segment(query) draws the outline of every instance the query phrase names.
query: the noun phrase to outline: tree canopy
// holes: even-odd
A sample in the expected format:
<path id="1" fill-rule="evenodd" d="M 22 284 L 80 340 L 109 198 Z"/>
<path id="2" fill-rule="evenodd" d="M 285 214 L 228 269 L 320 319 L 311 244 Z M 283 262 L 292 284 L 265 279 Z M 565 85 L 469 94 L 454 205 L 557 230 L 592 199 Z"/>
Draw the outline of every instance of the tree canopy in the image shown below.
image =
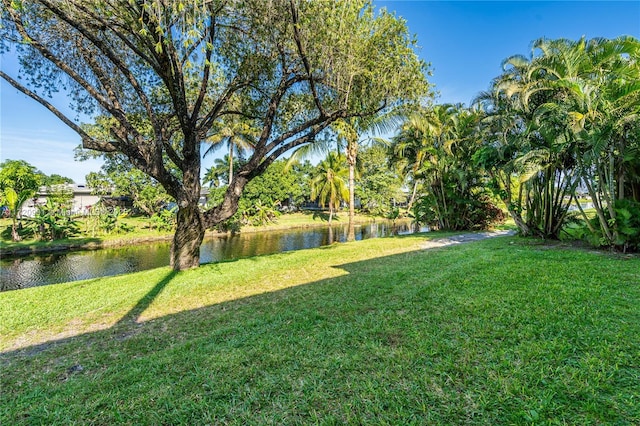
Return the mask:
<path id="1" fill-rule="evenodd" d="M 427 94 L 424 63 L 419 60 L 405 22 L 384 10 L 376 11 L 368 1 L 299 0 L 193 1 L 116 1 L 50 0 L 22 1 L 2 0 L 2 51 L 16 51 L 21 64 L 21 81 L 0 70 L 0 77 L 45 106 L 80 135 L 85 149 L 122 153 L 136 167 L 159 182 L 179 206 L 176 231 L 172 245 L 171 264 L 178 270 L 197 266 L 204 230 L 230 217 L 235 212 L 244 186 L 286 151 L 311 142 L 335 120 L 371 116 Z M 203 212 L 197 205 L 200 194 L 201 151 L 203 141 L 213 138 L 221 120 L 238 115 L 259 131 L 252 155 L 236 172 L 221 203 Z M 108 132 L 98 137 L 63 114 L 61 108 L 48 101 L 48 95 L 57 90 L 66 90 L 76 111 L 108 119 Z"/>
<path id="2" fill-rule="evenodd" d="M 0 191 L 10 188 L 14 189 L 18 194 L 24 191 L 28 191 L 35 193 L 43 183 L 45 176 L 38 170 L 34 166 L 23 160 L 13 160 L 7 159 L 0 164 Z"/>

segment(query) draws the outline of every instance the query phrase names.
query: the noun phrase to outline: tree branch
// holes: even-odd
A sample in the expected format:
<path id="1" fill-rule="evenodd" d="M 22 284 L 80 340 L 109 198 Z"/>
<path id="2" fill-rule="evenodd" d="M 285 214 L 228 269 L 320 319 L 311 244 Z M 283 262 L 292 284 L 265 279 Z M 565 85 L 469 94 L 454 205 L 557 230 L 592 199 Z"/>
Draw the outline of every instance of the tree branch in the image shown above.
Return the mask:
<path id="1" fill-rule="evenodd" d="M 308 59 L 304 52 L 300 35 L 298 19 L 298 12 L 295 5 L 294 0 L 290 0 L 292 20 L 294 35 L 294 39 L 301 59 L 307 74 L 308 79 L 314 101 L 321 115 L 325 115 L 325 112 L 317 92 L 314 79 Z"/>
<path id="2" fill-rule="evenodd" d="M 274 121 L 281 101 L 287 91 L 297 83 L 305 81 L 305 77 L 296 74 L 289 79 L 283 74 L 278 85 L 277 89 L 270 99 L 263 123 L 263 130 L 256 145 L 254 152 L 263 155 L 267 153 L 271 150 L 266 145 L 267 140 L 270 138 Z M 286 138 L 281 136 L 275 140 L 281 141 L 286 140 Z M 291 134 L 291 131 L 284 134 L 287 135 Z M 268 145 L 273 146 L 275 142 L 273 142 Z M 301 126 L 296 127 L 300 128 Z"/>
<path id="3" fill-rule="evenodd" d="M 40 52 L 42 56 L 51 62 L 87 91 L 104 109 L 109 110 L 111 106 L 106 98 L 101 94 L 87 81 L 64 62 L 51 53 L 44 45 L 37 40 L 31 37 L 26 30 L 22 21 L 18 15 L 12 9 L 8 9 L 12 20 L 14 22 L 18 31 L 25 40 L 29 40 L 29 45 L 31 46 Z"/>
<path id="4" fill-rule="evenodd" d="M 212 54 L 212 49 L 207 46 L 205 56 L 205 62 L 201 84 L 200 88 L 200 92 L 197 99 L 192 112 L 190 119 L 191 122 L 195 124 L 200 111 L 201 106 L 204 100 L 206 94 L 209 81 L 211 64 L 210 62 Z M 215 18 L 212 17 L 208 32 L 208 37 L 210 38 L 210 42 L 212 45 L 214 41 L 215 27 Z"/>
<path id="5" fill-rule="evenodd" d="M 113 50 L 102 40 L 95 36 L 95 31 L 90 31 L 86 26 L 64 13 L 61 9 L 57 7 L 57 3 L 53 3 L 46 0 L 42 0 L 42 3 L 50 9 L 55 14 L 74 28 L 76 28 L 80 33 L 103 53 L 122 73 L 129 82 L 143 104 L 152 123 L 155 122 L 155 114 L 152 106 L 144 91 L 135 77 L 130 70 Z M 96 16 L 80 2 L 76 7 L 95 19 L 107 28 L 110 28 L 113 33 L 121 40 L 126 39 L 112 29 L 112 26 L 99 16 Z"/>
<path id="6" fill-rule="evenodd" d="M 259 174 L 263 171 L 272 163 L 284 153 L 289 150 L 307 143 L 311 143 L 319 133 L 330 125 L 334 120 L 326 120 L 311 127 L 310 131 L 306 134 L 280 147 L 274 151 L 261 163 L 261 167 L 259 169 Z"/>
<path id="7" fill-rule="evenodd" d="M 336 120 L 343 117 L 344 115 L 342 111 L 338 111 L 329 116 L 317 116 L 316 118 L 309 120 L 282 134 L 266 146 L 266 152 L 270 152 L 275 149 L 281 144 L 288 139 L 293 137 L 309 128 L 317 125 L 327 121 L 327 125 Z"/>
<path id="8" fill-rule="evenodd" d="M 169 140 L 167 140 L 163 139 L 163 147 L 171 161 L 182 170 L 183 170 L 185 166 L 184 161 L 175 150 L 171 144 Z"/>
<path id="9" fill-rule="evenodd" d="M 38 102 L 50 111 L 64 123 L 78 134 L 82 138 L 83 146 L 88 149 L 92 149 L 103 152 L 114 152 L 118 150 L 117 146 L 112 142 L 101 142 L 97 141 L 86 133 L 82 128 L 67 117 L 53 105 L 39 95 L 25 87 L 5 73 L 0 70 L 0 76 L 18 90 Z"/>
<path id="10" fill-rule="evenodd" d="M 207 114 L 200 122 L 196 129 L 198 134 L 206 137 L 206 134 L 220 114 L 222 108 L 226 105 L 228 101 L 235 92 L 243 88 L 248 86 L 248 82 L 244 81 L 239 81 L 237 75 L 230 83 Z"/>

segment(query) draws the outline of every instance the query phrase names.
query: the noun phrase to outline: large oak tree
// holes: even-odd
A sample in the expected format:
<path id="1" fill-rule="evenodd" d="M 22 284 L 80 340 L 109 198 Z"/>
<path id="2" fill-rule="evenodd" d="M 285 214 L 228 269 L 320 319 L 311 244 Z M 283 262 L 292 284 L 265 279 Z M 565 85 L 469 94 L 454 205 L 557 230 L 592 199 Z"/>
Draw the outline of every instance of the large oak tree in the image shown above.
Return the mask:
<path id="1" fill-rule="evenodd" d="M 404 21 L 384 11 L 375 11 L 369 2 L 326 0 L 207 0 L 203 1 L 133 0 L 2 0 L 2 52 L 19 56 L 22 80 L 0 71 L 1 78 L 46 107 L 80 135 L 85 149 L 121 153 L 137 168 L 157 180 L 179 204 L 177 227 L 172 246 L 171 266 L 178 271 L 199 265 L 199 248 L 206 229 L 234 215 L 244 186 L 286 151 L 314 141 L 335 120 L 379 114 L 409 100 L 419 98 L 428 90 L 424 74 L 425 64 L 418 59 Z M 214 136 L 217 122 L 235 114 L 260 129 L 255 148 L 247 163 L 236 171 L 222 203 L 204 212 L 199 206 L 202 142 Z M 57 89 L 69 94 L 76 112 L 109 118 L 109 138 L 100 138 L 77 123 L 47 96 Z"/>

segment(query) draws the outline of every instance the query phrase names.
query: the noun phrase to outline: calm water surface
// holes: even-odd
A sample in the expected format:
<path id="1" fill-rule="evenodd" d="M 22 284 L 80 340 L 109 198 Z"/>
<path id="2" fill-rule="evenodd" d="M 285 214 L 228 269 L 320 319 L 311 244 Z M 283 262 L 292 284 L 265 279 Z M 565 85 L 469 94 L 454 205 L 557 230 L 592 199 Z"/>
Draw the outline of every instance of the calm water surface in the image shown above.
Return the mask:
<path id="1" fill-rule="evenodd" d="M 168 265 L 170 247 L 170 243 L 164 242 L 119 248 L 51 254 L 14 258 L 3 258 L 0 262 L 0 291 L 11 290 L 140 271 Z M 241 233 L 231 236 L 218 237 L 205 240 L 200 251 L 200 262 L 206 263 L 322 246 L 338 241 L 346 241 L 346 225 L 329 228 L 312 228 L 252 233 Z M 396 222 L 395 226 L 391 222 L 380 221 L 356 226 L 356 240 L 428 231 L 428 228 L 417 228 L 409 222 Z"/>

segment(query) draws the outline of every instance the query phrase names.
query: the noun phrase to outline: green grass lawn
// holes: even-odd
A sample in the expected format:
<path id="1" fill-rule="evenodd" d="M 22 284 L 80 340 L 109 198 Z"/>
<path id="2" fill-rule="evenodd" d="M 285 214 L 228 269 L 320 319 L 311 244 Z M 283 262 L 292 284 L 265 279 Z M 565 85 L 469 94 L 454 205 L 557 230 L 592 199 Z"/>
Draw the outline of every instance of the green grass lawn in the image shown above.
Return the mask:
<path id="1" fill-rule="evenodd" d="M 370 240 L 202 266 L 196 270 L 176 274 L 165 268 L 122 276 L 0 293 L 0 424 L 231 424 L 235 425 L 296 424 L 509 424 L 640 425 L 640 258 L 573 249 L 563 245 L 508 237 L 421 251 L 426 235 Z"/>

